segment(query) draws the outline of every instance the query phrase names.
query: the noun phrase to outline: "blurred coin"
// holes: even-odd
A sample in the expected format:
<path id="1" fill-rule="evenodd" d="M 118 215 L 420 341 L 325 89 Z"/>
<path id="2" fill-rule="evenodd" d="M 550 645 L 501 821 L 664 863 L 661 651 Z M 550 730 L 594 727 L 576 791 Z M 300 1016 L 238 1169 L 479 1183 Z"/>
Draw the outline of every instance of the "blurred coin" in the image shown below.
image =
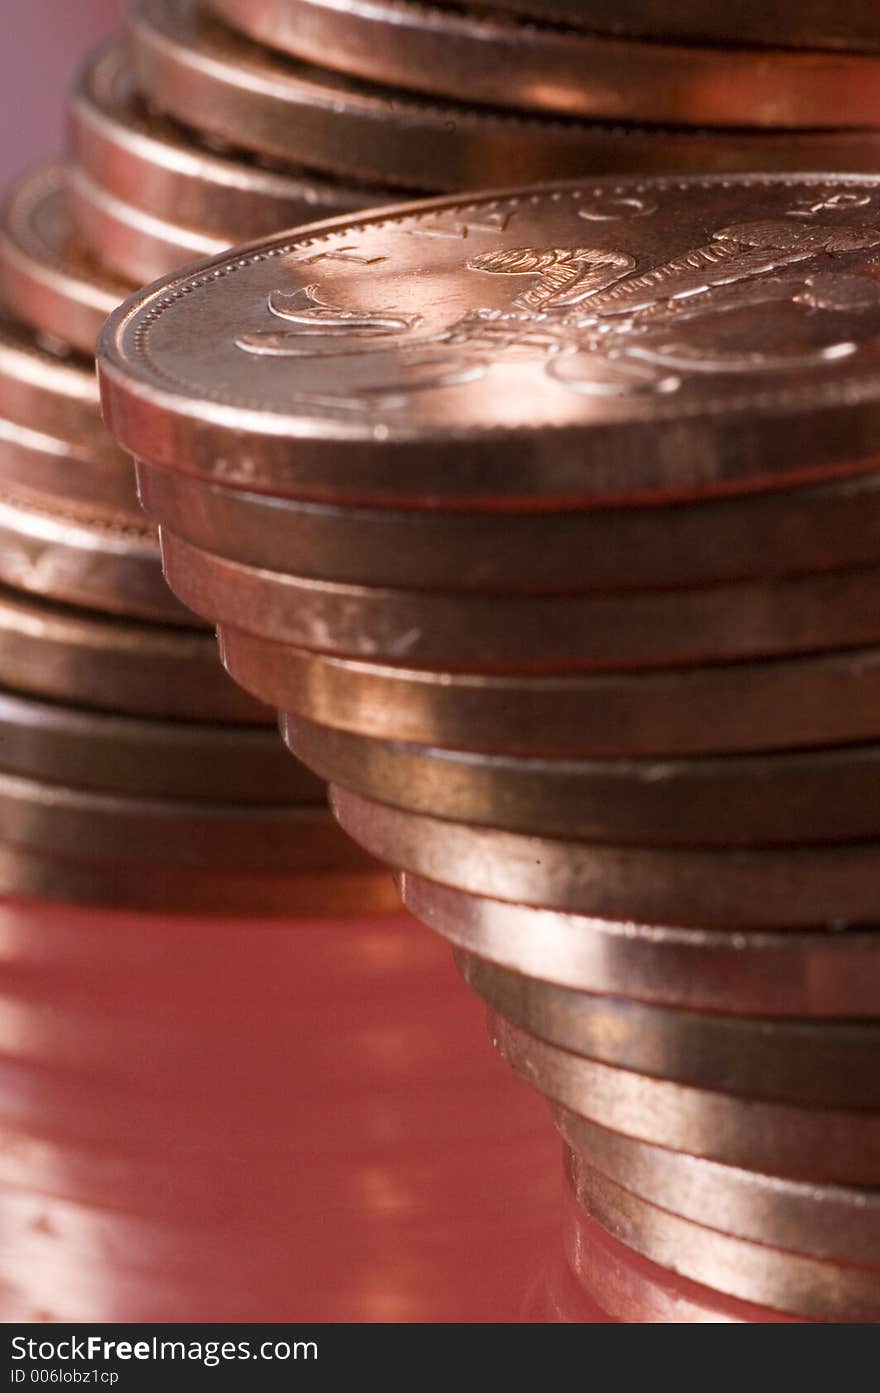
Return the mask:
<path id="1" fill-rule="evenodd" d="M 102 616 L 50 604 L 7 590 L 0 592 L 0 684 L 28 694 L 126 714 L 188 720 L 270 724 L 272 715 L 227 679 L 217 663 L 213 638 L 205 633 Z"/>
<path id="2" fill-rule="evenodd" d="M 184 605 L 209 622 L 227 624 L 275 641 L 334 655 L 471 671 L 565 671 L 682 666 L 859 646 L 880 640 L 880 567 L 697 589 L 615 595 L 512 596 L 393 590 L 316 580 L 243 565 L 191 545 L 165 529 L 161 537 L 164 573 L 171 587 Z"/>
<path id="3" fill-rule="evenodd" d="M 52 335 L 83 353 L 93 353 L 98 332 L 109 312 L 131 293 L 131 287 L 117 280 L 86 254 L 74 236 L 66 204 L 61 166 L 51 165 L 40 168 L 25 176 L 8 196 L 0 229 L 0 290 L 10 310 L 33 329 Z"/>
<path id="4" fill-rule="evenodd" d="M 143 293 L 111 317 L 102 335 L 100 364 L 106 420 L 120 442 L 138 458 L 228 486 L 337 503 L 526 509 L 674 501 L 870 473 L 880 444 L 880 281 L 874 273 L 880 225 L 874 206 L 880 180 L 837 177 L 752 177 L 579 183 L 420 204 L 311 227 L 222 258 Z"/>
<path id="5" fill-rule="evenodd" d="M 357 77 L 477 103 L 599 118 L 659 123 L 780 128 L 860 127 L 880 122 L 880 103 L 877 99 L 878 60 L 873 56 L 830 51 L 820 55 L 787 49 L 752 50 L 729 43 L 710 47 L 684 46 L 574 31 L 567 27 L 526 24 L 514 17 L 420 4 L 413 0 L 319 0 L 261 0 L 255 5 L 238 0 L 210 0 L 208 6 L 261 41 L 285 48 L 310 62 L 327 62 Z"/>
<path id="6" fill-rule="evenodd" d="M 34 427 L 0 416 L 0 489 L 47 511 L 59 510 L 78 515 L 85 521 L 99 519 L 110 522 L 124 522 L 142 530 L 145 520 L 138 503 L 135 482 L 124 455 L 118 454 L 110 458 L 88 444 L 80 444 L 44 432 L 39 410 L 40 402 L 35 402 Z M 0 366 L 0 394 L 3 389 L 3 374 Z M 0 362 L 2 358 L 2 331 L 0 327 Z"/>
<path id="7" fill-rule="evenodd" d="M 21 590 L 50 599 L 142 619 L 200 627 L 198 619 L 174 598 L 163 579 L 156 535 L 146 528 L 67 514 L 62 510 L 37 507 L 13 494 L 0 494 L 0 581 Z"/>
<path id="8" fill-rule="evenodd" d="M 756 1244 L 726 1235 L 671 1214 L 631 1194 L 606 1177 L 569 1156 L 567 1160 L 568 1178 L 578 1200 L 589 1215 L 624 1243 L 661 1265 L 735 1297 L 820 1321 L 861 1323 L 876 1322 L 880 1313 L 880 1273 L 780 1251 L 764 1243 Z"/>
<path id="9" fill-rule="evenodd" d="M 538 1040 L 499 1017 L 490 1017 L 490 1027 L 496 1048 L 514 1071 L 552 1100 L 604 1127 L 666 1148 L 789 1179 L 832 1181 L 855 1185 L 876 1185 L 880 1174 L 880 1116 L 877 1112 L 808 1107 L 738 1097 L 644 1076 L 580 1057 Z"/>
<path id="10" fill-rule="evenodd" d="M 91 789 L 150 798 L 226 800 L 231 803 L 324 802 L 324 785 L 299 762 L 285 758 L 272 729 L 133 718 L 40 701 L 0 690 L 0 770 L 32 780 L 52 781 L 84 791 Z"/>
<path id="11" fill-rule="evenodd" d="M 376 86 L 287 57 L 276 56 L 198 13 L 191 0 L 141 0 L 130 21 L 133 66 L 139 87 L 155 105 L 193 127 L 231 143 L 309 167 L 418 190 L 497 187 L 510 182 L 603 173 L 702 170 L 808 169 L 877 170 L 878 142 L 872 131 L 757 132 L 621 126 L 513 113 L 421 98 L 413 93 Z M 321 53 L 321 65 L 335 59 L 331 48 Z"/>
<path id="12" fill-rule="evenodd" d="M 406 908 L 450 942 L 511 969 L 567 987 L 689 1009 L 785 1017 L 871 1018 L 876 1015 L 880 974 L 880 936 L 875 929 L 822 931 L 725 931 L 641 924 L 628 919 L 617 922 L 505 903 L 457 890 L 406 872 L 398 877 Z"/>
<path id="13" fill-rule="evenodd" d="M 638 1073 L 726 1093 L 798 1103 L 859 1109 L 880 1107 L 880 1080 L 876 1066 L 880 1029 L 879 1022 L 785 1021 L 719 1013 L 699 1013 L 649 1005 L 618 997 L 579 992 L 506 969 L 458 949 L 454 957 L 463 979 L 492 1010 L 538 1038 L 577 1054 Z"/>
<path id="14" fill-rule="evenodd" d="M 876 1190 L 782 1180 L 657 1147 L 606 1129 L 559 1108 L 553 1116 L 572 1152 L 568 1161 L 575 1174 L 587 1165 L 644 1200 L 699 1224 L 772 1247 L 841 1263 L 877 1267 L 880 1253 L 880 1196 Z"/>
<path id="15" fill-rule="evenodd" d="M 591 757 L 729 753 L 878 741 L 880 733 L 880 647 L 790 659 L 677 670 L 565 675 L 488 675 L 417 669 L 323 656 L 251 636 L 226 625 L 218 630 L 222 661 L 235 680 L 268 704 L 327 726 L 371 736 L 441 747 L 528 756 L 582 755 Z"/>
<path id="16" fill-rule="evenodd" d="M 305 718 L 281 714 L 281 731 L 290 751 L 329 781 L 402 809 L 473 824 L 542 835 L 655 845 L 724 846 L 845 840 L 880 836 L 880 746 L 860 746 L 712 759 L 583 761 L 516 757 L 462 752 L 378 739 L 315 724 Z"/>
<path id="17" fill-rule="evenodd" d="M 145 105 L 136 87 L 126 46 L 115 40 L 88 59 L 70 104 L 71 158 L 98 190 L 159 220 L 217 238 L 218 249 L 290 226 L 391 200 L 390 195 L 289 168 L 276 168 L 235 147 L 216 148 Z M 169 261 L 156 275 L 172 271 L 181 263 Z"/>
<path id="18" fill-rule="evenodd" d="M 139 461 L 136 467 L 141 504 L 155 521 L 185 540 L 239 562 L 323 580 L 410 589 L 532 593 L 591 590 L 628 590 L 852 567 L 880 560 L 880 475 L 877 471 L 831 484 L 681 506 L 531 513 L 448 512 L 420 509 L 343 508 L 278 498 L 212 485 Z"/>
<path id="19" fill-rule="evenodd" d="M 628 847 L 533 836 L 478 827 L 394 809 L 332 784 L 330 802 L 344 829 L 381 861 L 466 891 L 513 902 L 619 920 L 630 918 L 661 925 L 671 923 L 707 927 L 776 928 L 787 924 L 806 928 L 880 922 L 880 840 L 831 845 L 805 845 L 767 850 L 714 850 L 683 848 Z"/>

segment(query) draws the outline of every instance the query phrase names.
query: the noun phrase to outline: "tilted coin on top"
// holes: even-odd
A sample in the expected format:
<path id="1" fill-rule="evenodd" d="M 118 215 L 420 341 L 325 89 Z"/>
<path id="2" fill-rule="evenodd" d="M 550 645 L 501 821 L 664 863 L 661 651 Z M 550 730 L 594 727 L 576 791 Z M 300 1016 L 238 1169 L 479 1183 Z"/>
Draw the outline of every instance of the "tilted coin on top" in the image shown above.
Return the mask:
<path id="1" fill-rule="evenodd" d="M 880 450 L 880 178 L 745 176 L 631 181 L 586 181 L 422 203 L 325 222 L 221 257 L 148 291 L 113 314 L 101 338 L 100 365 L 106 422 L 136 457 L 216 483 L 294 498 L 425 507 L 539 508 L 656 502 L 775 487 L 869 470 Z"/>

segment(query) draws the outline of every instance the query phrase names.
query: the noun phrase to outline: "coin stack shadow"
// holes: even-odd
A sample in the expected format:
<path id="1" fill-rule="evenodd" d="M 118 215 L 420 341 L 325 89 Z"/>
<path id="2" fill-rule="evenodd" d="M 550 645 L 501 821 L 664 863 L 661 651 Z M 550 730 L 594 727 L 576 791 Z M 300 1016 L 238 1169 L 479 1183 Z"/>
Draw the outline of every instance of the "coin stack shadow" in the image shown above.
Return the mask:
<path id="1" fill-rule="evenodd" d="M 217 625 L 225 666 L 247 691 L 277 707 L 290 751 L 331 783 L 336 816 L 362 847 L 399 869 L 405 904 L 453 944 L 461 974 L 489 1007 L 495 1045 L 515 1071 L 548 1096 L 567 1147 L 569 1261 L 584 1286 L 621 1319 L 717 1319 L 723 1296 L 744 1321 L 767 1308 L 799 1320 L 874 1320 L 880 1312 L 880 953 L 877 943 L 880 877 L 878 414 L 871 371 L 878 315 L 876 179 L 762 177 L 558 185 L 361 215 L 257 245 L 154 288 L 107 324 L 99 360 L 107 421 L 137 459 L 142 498 L 161 526 L 166 575 L 181 600 Z M 608 1278 L 584 1216 L 686 1284 L 665 1306 Z M 615 198 L 619 219 L 583 245 L 584 216 Z M 467 246 L 442 231 L 467 218 Z"/>

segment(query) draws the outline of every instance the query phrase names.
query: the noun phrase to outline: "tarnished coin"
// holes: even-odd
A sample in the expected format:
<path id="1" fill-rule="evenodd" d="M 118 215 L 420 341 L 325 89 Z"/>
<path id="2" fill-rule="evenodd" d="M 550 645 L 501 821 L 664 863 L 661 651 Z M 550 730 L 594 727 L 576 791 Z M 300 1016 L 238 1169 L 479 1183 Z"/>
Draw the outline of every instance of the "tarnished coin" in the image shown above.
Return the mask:
<path id="1" fill-rule="evenodd" d="M 38 507 L 12 493 L 0 493 L 0 582 L 37 596 L 140 619 L 200 627 L 198 619 L 174 598 L 163 579 L 157 538 L 152 531 L 139 527 Z"/>
<path id="2" fill-rule="evenodd" d="M 745 177 L 726 179 L 595 181 L 403 206 L 398 210 L 318 225 L 217 260 L 145 292 L 111 317 L 102 335 L 100 361 L 106 419 L 121 443 L 139 458 L 214 482 L 284 496 L 355 504 L 526 509 L 665 502 L 870 473 L 880 445 L 879 179 Z"/>
<path id="3" fill-rule="evenodd" d="M 285 161 L 418 190 L 497 187 L 519 180 L 624 172 L 784 169 L 877 170 L 878 142 L 874 131 L 856 130 L 791 132 L 679 128 L 601 124 L 589 121 L 513 114 L 450 101 L 443 103 L 397 89 L 379 87 L 327 70 L 328 49 L 320 54 L 321 67 L 273 54 L 199 13 L 191 0 L 141 0 L 129 24 L 137 85 L 156 106 L 198 130 Z M 489 66 L 502 67 L 493 53 Z"/>
<path id="4" fill-rule="evenodd" d="M 873 1190 L 783 1180 L 657 1147 L 606 1129 L 560 1108 L 554 1110 L 554 1118 L 572 1152 L 568 1162 L 575 1175 L 585 1164 L 646 1201 L 688 1219 L 743 1239 L 844 1264 L 877 1268 L 880 1251 L 880 1196 Z"/>
<path id="5" fill-rule="evenodd" d="M 269 724 L 273 715 L 229 681 L 218 664 L 213 638 L 207 633 L 117 619 L 57 606 L 7 590 L 0 592 L 0 684 L 23 693 L 126 714 L 185 720 Z"/>
<path id="6" fill-rule="evenodd" d="M 469 671 L 563 671 L 674 667 L 860 646 L 880 640 L 880 567 L 694 589 L 608 595 L 516 596 L 394 590 L 315 580 L 244 565 L 199 548 L 163 530 L 161 538 L 165 578 L 184 605 L 206 620 L 232 626 L 274 641 L 339 656 Z"/>
<path id="7" fill-rule="evenodd" d="M 222 661 L 235 680 L 268 704 L 327 726 L 371 736 L 445 748 L 528 756 L 684 756 L 880 741 L 880 647 L 773 661 L 673 670 L 565 675 L 473 674 L 410 668 L 322 656 L 252 636 L 222 625 L 219 634 Z"/>
<path id="8" fill-rule="evenodd" d="M 719 1013 L 698 1013 L 645 1004 L 618 997 L 579 992 L 506 969 L 458 949 L 454 957 L 464 980 L 493 1011 L 537 1037 L 578 1055 L 641 1074 L 746 1097 L 843 1108 L 880 1108 L 880 1078 L 876 1067 L 880 1022 L 787 1021 Z"/>
<path id="9" fill-rule="evenodd" d="M 272 729 L 185 721 L 139 719 L 45 702 L 0 689 L 0 770 L 29 779 L 59 783 L 82 791 L 90 789 L 149 798 L 226 801 L 232 803 L 323 803 L 324 785 L 299 762 L 285 758 Z"/>
<path id="10" fill-rule="evenodd" d="M 111 522 L 125 522 L 141 530 L 144 526 L 144 516 L 138 505 L 136 484 L 124 455 L 115 452 L 108 459 L 106 451 L 112 444 L 108 437 L 102 452 L 44 431 L 38 400 L 33 402 L 35 427 L 0 416 L 0 490 L 50 511 L 57 510 L 79 515 L 85 520 L 100 519 Z M 42 360 L 36 355 L 32 364 L 40 371 Z M 2 330 L 0 326 L 0 362 L 3 356 Z M 27 367 L 24 354 L 16 366 Z M 4 384 L 0 368 L 0 393 Z M 30 390 L 26 385 L 24 406 Z"/>
<path id="11" fill-rule="evenodd" d="M 870 126 L 880 122 L 877 57 L 839 51 L 813 54 L 782 47 L 771 53 L 730 43 L 703 47 L 625 39 L 553 25 L 543 27 L 506 16 L 399 0 L 303 0 L 260 0 L 255 6 L 238 0 L 208 0 L 211 8 L 265 42 L 277 44 L 311 62 L 322 63 L 330 53 L 334 66 L 359 77 L 465 101 L 605 119 L 736 127 L 805 128 Z"/>
<path id="12" fill-rule="evenodd" d="M 478 895 L 619 921 L 631 918 L 649 923 L 717 927 L 777 928 L 784 925 L 807 928 L 880 922 L 880 840 L 834 845 L 804 845 L 781 849 L 737 850 L 631 847 L 532 836 L 476 827 L 395 809 L 334 785 L 330 789 L 331 805 L 344 828 L 376 857 L 392 865 Z"/>
<path id="13" fill-rule="evenodd" d="M 108 273 L 86 253 L 73 234 L 64 193 L 62 167 L 53 164 L 34 171 L 18 183 L 7 200 L 0 226 L 0 291 L 12 312 L 34 329 L 49 334 L 83 353 L 93 353 L 98 332 L 109 312 L 130 294 L 131 288 Z"/>
<path id="14" fill-rule="evenodd" d="M 643 35 L 654 38 L 721 42 L 729 45 L 750 43 L 778 46 L 872 51 L 880 47 L 880 29 L 872 0 L 849 0 L 845 8 L 830 0 L 777 0 L 771 7 L 758 0 L 739 0 L 734 9 L 721 8 L 707 0 L 677 0 L 673 7 L 659 0 L 534 0 L 479 0 L 479 6 L 509 14 L 520 14 L 593 32 Z M 292 14 L 293 8 L 287 0 L 238 0 L 235 20 L 243 25 L 254 9 L 264 15 Z M 223 0 L 231 18 L 235 0 Z"/>
<path id="15" fill-rule="evenodd" d="M 396 588 L 522 593 L 621 590 L 728 581 L 874 564 L 880 557 L 880 477 L 878 471 L 827 485 L 668 507 L 528 513 L 446 512 L 441 510 L 342 508 L 273 497 L 212 485 L 141 462 L 136 466 L 141 503 L 156 522 L 191 543 L 243 563 L 319 579 Z"/>
<path id="16" fill-rule="evenodd" d="M 618 1239 L 660 1265 L 740 1299 L 772 1307 L 813 1320 L 850 1323 L 876 1322 L 880 1313 L 880 1273 L 780 1251 L 764 1242 L 758 1244 L 739 1239 L 667 1212 L 632 1194 L 569 1154 L 567 1158 L 568 1177 L 577 1199 L 589 1215 Z M 571 1236 L 566 1243 L 575 1255 L 579 1246 Z"/>
<path id="17" fill-rule="evenodd" d="M 720 931 L 640 924 L 630 919 L 617 922 L 506 903 L 470 894 L 404 872 L 399 878 L 404 903 L 412 913 L 452 943 L 513 970 L 568 987 L 686 1009 L 784 1017 L 875 1018 L 880 970 L 880 940 L 875 929 L 816 932 Z"/>
<path id="18" fill-rule="evenodd" d="M 135 85 L 126 46 L 115 41 L 88 59 L 70 104 L 70 139 L 73 162 L 87 175 L 93 186 L 120 202 L 168 224 L 206 234 L 218 242 L 214 250 L 321 217 L 343 213 L 392 199 L 380 191 L 270 164 L 238 148 L 212 145 L 145 105 Z M 154 275 L 169 273 L 181 263 L 168 260 Z"/>
<path id="19" fill-rule="evenodd" d="M 514 1071 L 551 1100 L 611 1130 L 673 1150 L 789 1179 L 814 1180 L 876 1186 L 880 1173 L 880 1114 L 874 1111 L 808 1107 L 744 1098 L 638 1074 L 580 1057 L 543 1042 L 498 1017 L 489 1017 L 494 1045 Z"/>
<path id="20" fill-rule="evenodd" d="M 70 165 L 65 172 L 67 203 L 79 236 L 106 265 L 135 285 L 153 281 L 179 267 L 217 254 L 229 247 L 228 239 L 197 231 L 159 218 L 106 192 L 78 167 Z"/>
<path id="21" fill-rule="evenodd" d="M 161 912 L 246 916 L 276 915 L 289 922 L 291 916 L 334 916 L 393 911 L 396 897 L 393 882 L 377 871 L 337 874 L 266 873 L 231 870 L 215 866 L 208 870 L 133 866 L 127 862 L 88 861 L 81 854 L 69 859 L 23 847 L 0 843 L 0 892 L 5 896 L 23 896 L 39 900 Z"/>
<path id="22" fill-rule="evenodd" d="M 675 760 L 577 760 L 532 758 L 461 752 L 373 738 L 316 724 L 301 717 L 281 714 L 281 732 L 290 750 L 325 779 L 392 806 L 477 825 L 551 836 L 662 846 L 749 846 L 880 837 L 880 747 L 874 745 L 782 752 L 769 755 Z"/>

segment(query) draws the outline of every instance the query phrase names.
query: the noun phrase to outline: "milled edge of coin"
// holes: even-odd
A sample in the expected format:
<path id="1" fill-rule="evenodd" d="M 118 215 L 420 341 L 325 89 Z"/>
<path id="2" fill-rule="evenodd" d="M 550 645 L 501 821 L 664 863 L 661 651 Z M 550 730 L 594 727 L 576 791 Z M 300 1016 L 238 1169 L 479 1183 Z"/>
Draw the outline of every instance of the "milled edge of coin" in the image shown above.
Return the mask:
<path id="1" fill-rule="evenodd" d="M 573 1162 L 569 1153 L 566 1170 L 577 1199 L 591 1217 L 624 1244 L 661 1265 L 712 1288 L 750 1302 L 822 1321 L 862 1323 L 877 1321 L 880 1306 L 880 1274 L 799 1255 L 781 1252 L 765 1244 L 756 1244 L 715 1231 L 665 1211 L 629 1193 L 598 1172 Z"/>
<path id="2" fill-rule="evenodd" d="M 608 1129 L 672 1150 L 788 1179 L 876 1186 L 880 1177 L 880 1116 L 879 1112 L 810 1107 L 740 1097 L 641 1075 L 570 1054 L 489 1013 L 489 1032 L 497 1050 L 514 1072 L 553 1102 Z"/>
<path id="3" fill-rule="evenodd" d="M 459 948 L 453 954 L 461 977 L 490 1010 L 542 1040 L 568 1051 L 615 1067 L 708 1090 L 805 1105 L 880 1109 L 880 1080 L 876 1072 L 880 1027 L 875 1021 L 855 1022 L 777 1020 L 730 1013 L 701 1013 L 580 991 L 536 979 L 484 960 Z"/>
<path id="4" fill-rule="evenodd" d="M 481 828 L 397 809 L 331 784 L 329 802 L 342 826 L 377 858 L 394 866 L 478 895 L 614 920 L 634 918 L 661 925 L 674 921 L 686 926 L 733 928 L 823 927 L 835 924 L 876 924 L 879 917 L 880 841 L 826 845 L 801 844 L 781 849 L 747 851 L 638 847 L 567 841 Z"/>
<path id="5" fill-rule="evenodd" d="M 577 990 L 616 995 L 659 1005 L 698 1011 L 738 1011 L 781 1017 L 874 1019 L 880 978 L 880 937 L 875 929 L 832 932 L 713 930 L 610 921 L 507 903 L 470 894 L 403 871 L 398 875 L 403 901 L 411 913 L 454 945 L 514 971 Z"/>
<path id="6" fill-rule="evenodd" d="M 8 194 L 0 228 L 0 289 L 11 310 L 34 329 L 52 335 L 83 353 L 94 353 L 98 333 L 107 315 L 132 292 L 130 286 L 114 279 L 86 256 L 71 250 L 72 227 L 65 230 L 66 209 L 56 207 L 64 198 L 63 172 L 60 165 L 44 165 L 23 176 Z M 51 216 L 60 222 L 61 239 L 46 236 L 40 225 L 48 206 Z"/>
<path id="7" fill-rule="evenodd" d="M 318 419 L 233 401 L 202 386 L 194 390 L 164 371 L 147 351 L 150 327 L 181 299 L 265 260 L 315 246 L 320 240 L 367 227 L 406 228 L 406 223 L 449 208 L 461 213 L 525 199 L 580 198 L 583 188 L 613 187 L 608 180 L 584 179 L 467 196 L 426 200 L 319 222 L 290 234 L 251 243 L 147 289 L 118 308 L 106 322 L 99 341 L 98 367 L 105 422 L 123 448 L 154 466 L 177 469 L 215 483 L 319 501 L 455 508 L 516 508 L 658 504 L 772 489 L 872 472 L 880 446 L 879 379 L 869 374 L 842 389 L 833 381 L 823 390 L 814 383 L 774 395 L 758 391 L 745 400 L 708 399 L 678 407 L 652 402 L 650 413 L 634 411 L 627 421 L 555 425 L 537 420 L 527 427 L 471 425 L 457 429 L 383 423 L 377 440 L 375 418 Z M 731 179 L 719 176 L 615 180 L 616 194 L 731 187 Z M 827 187 L 828 181 L 812 176 L 754 175 L 735 180 L 738 189 Z M 511 456 L 531 445 L 530 474 L 523 485 L 510 489 Z M 845 175 L 839 179 L 841 190 L 880 188 L 878 178 Z M 683 453 L 698 464 L 697 474 L 679 478 Z M 417 447 L 421 485 L 412 490 L 412 454 Z M 842 439 L 858 438 L 860 459 L 849 458 Z M 541 469 L 537 468 L 533 442 L 542 431 Z M 338 481 L 340 450 L 344 448 L 345 483 Z M 765 462 L 772 462 L 772 473 L 761 473 Z M 727 474 L 733 459 L 738 473 Z"/>
<path id="8" fill-rule="evenodd" d="M 880 1237 L 880 1193 L 875 1189 L 799 1182 L 762 1174 L 655 1146 L 607 1129 L 556 1106 L 550 1110 L 565 1142 L 576 1158 L 640 1198 L 698 1224 L 750 1241 L 843 1264 L 877 1268 Z"/>

